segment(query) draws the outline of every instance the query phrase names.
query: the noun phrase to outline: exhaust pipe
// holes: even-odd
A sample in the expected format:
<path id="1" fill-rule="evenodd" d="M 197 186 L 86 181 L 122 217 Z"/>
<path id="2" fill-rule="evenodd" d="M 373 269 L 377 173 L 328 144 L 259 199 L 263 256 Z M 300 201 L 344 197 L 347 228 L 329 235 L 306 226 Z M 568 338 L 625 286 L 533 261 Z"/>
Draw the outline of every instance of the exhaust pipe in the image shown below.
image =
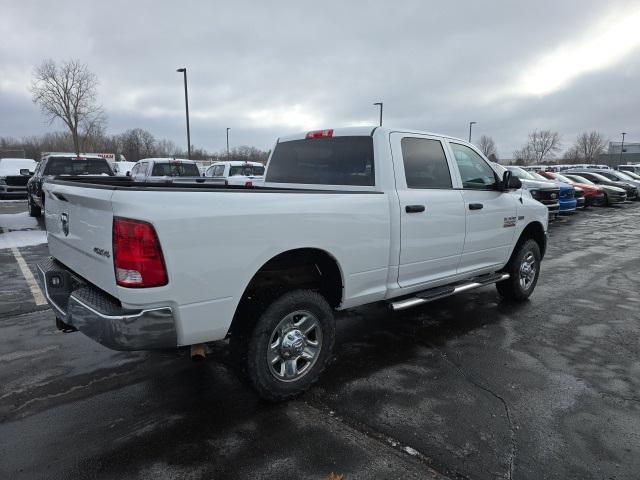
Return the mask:
<path id="1" fill-rule="evenodd" d="M 205 348 L 204 344 L 195 344 L 191 346 L 190 352 L 191 360 L 194 362 L 200 362 L 204 361 L 206 357 Z"/>

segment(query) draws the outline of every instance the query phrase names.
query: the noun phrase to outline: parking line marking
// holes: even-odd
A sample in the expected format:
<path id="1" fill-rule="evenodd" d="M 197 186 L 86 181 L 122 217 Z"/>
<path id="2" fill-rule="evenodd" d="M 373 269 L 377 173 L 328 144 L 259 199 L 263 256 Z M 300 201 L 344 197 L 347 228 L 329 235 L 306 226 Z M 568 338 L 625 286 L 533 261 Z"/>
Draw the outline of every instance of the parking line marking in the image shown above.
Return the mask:
<path id="1" fill-rule="evenodd" d="M 17 247 L 11 247 L 11 250 L 22 273 L 28 285 L 36 305 L 39 306 L 47 304 L 47 302 L 39 286 L 26 262 Z M 6 232 L 3 228 L 2 230 Z"/>

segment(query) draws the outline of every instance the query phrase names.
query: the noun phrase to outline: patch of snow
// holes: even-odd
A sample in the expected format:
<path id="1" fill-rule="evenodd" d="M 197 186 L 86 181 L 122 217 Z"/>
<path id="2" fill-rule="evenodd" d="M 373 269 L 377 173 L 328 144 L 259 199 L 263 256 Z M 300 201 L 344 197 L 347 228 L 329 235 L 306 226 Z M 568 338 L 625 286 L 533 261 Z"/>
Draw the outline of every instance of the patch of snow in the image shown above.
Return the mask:
<path id="1" fill-rule="evenodd" d="M 14 248 L 14 247 L 18 248 L 46 243 L 47 243 L 46 231 L 38 230 L 27 230 L 23 231 L 13 231 L 2 233 L 0 233 L 0 249 Z"/>
<path id="2" fill-rule="evenodd" d="M 0 199 L 0 204 L 7 203 L 13 203 L 26 202 L 26 199 Z"/>
<path id="3" fill-rule="evenodd" d="M 0 229 L 11 230 L 39 229 L 38 223 L 36 219 L 29 216 L 27 212 L 20 212 L 22 213 L 8 214 L 0 214 Z"/>
<path id="4" fill-rule="evenodd" d="M 418 451 L 408 446 L 405 446 L 403 449 L 405 452 L 413 456 L 414 456 L 418 455 Z"/>

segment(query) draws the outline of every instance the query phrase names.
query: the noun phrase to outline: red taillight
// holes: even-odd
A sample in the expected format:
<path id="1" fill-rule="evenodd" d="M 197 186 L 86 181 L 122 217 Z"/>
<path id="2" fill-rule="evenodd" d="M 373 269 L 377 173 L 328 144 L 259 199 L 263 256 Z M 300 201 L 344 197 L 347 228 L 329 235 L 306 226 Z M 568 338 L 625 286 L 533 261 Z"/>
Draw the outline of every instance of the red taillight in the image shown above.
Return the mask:
<path id="1" fill-rule="evenodd" d="M 166 270 L 161 249 L 154 227 L 150 224 L 143 221 L 114 217 L 113 224 L 113 249 L 115 273 L 117 284 L 124 287 L 153 287 L 166 285 L 168 282 Z"/>
<path id="2" fill-rule="evenodd" d="M 245 183 L 245 187 L 248 188 L 252 188 L 253 185 L 251 181 L 246 181 Z"/>
<path id="3" fill-rule="evenodd" d="M 325 129 L 327 130 L 322 130 L 312 131 L 308 132 L 305 137 L 307 139 L 315 138 L 332 137 L 333 135 L 334 130 L 332 129 Z"/>

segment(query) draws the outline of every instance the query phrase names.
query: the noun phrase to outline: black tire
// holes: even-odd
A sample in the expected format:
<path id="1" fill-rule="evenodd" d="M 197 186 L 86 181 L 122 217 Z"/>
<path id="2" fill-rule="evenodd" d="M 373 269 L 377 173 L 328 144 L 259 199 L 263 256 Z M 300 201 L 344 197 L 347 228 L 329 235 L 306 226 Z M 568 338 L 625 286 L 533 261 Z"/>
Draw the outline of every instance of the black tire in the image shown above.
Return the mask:
<path id="1" fill-rule="evenodd" d="M 251 327 L 252 320 L 250 316 L 240 319 L 245 326 L 232 331 L 230 345 L 232 357 L 242 373 L 261 398 L 273 402 L 287 400 L 305 391 L 317 381 L 330 360 L 335 340 L 335 322 L 331 307 L 322 295 L 312 290 L 294 290 L 283 294 L 267 305 Z M 305 335 L 302 327 L 312 324 L 317 325 Z M 306 358 L 312 351 L 316 352 L 311 361 Z M 253 309 L 246 309 L 244 315 L 248 314 Z M 269 355 L 274 362 L 269 362 Z"/>
<path id="2" fill-rule="evenodd" d="M 31 197 L 29 194 L 28 199 L 28 212 L 29 216 L 34 217 L 40 217 L 42 214 L 40 207 L 36 206 L 33 202 Z"/>
<path id="3" fill-rule="evenodd" d="M 512 255 L 510 260 L 504 270 L 505 272 L 510 274 L 510 278 L 501 282 L 496 283 L 497 290 L 502 297 L 507 300 L 521 302 L 526 300 L 533 292 L 537 283 L 540 271 L 540 265 L 541 259 L 540 248 L 537 242 L 531 239 L 529 239 L 518 244 Z M 531 265 L 536 269 L 531 271 Z"/>

